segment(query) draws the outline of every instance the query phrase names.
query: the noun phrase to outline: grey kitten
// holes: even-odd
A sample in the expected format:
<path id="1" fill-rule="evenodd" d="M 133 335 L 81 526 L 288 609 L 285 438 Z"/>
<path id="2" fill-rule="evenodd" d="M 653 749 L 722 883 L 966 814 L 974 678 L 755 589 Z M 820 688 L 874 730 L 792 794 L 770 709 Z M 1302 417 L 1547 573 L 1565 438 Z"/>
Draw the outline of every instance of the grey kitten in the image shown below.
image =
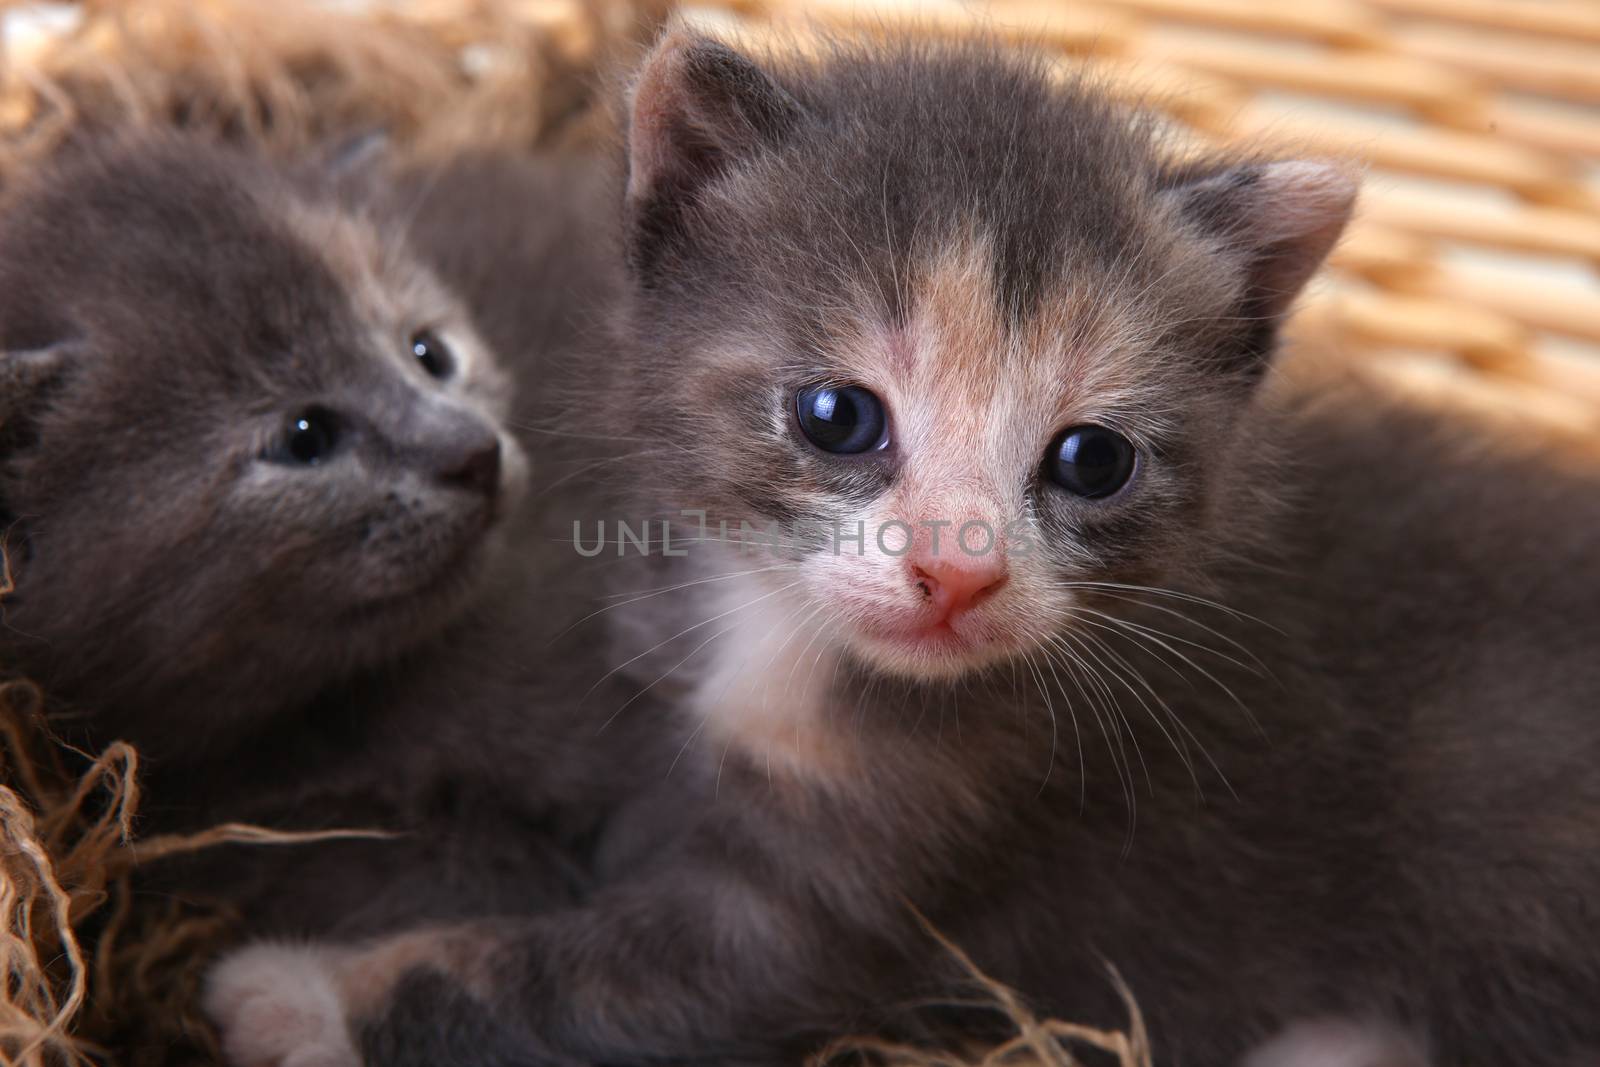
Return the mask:
<path id="1" fill-rule="evenodd" d="M 138 143 L 85 146 L 8 190 L 0 234 L 7 402 L 4 503 L 19 590 L 7 608 L 11 643 L 24 666 L 66 701 L 92 693 L 102 721 L 167 759 L 222 746 L 340 674 L 388 658 L 434 633 L 460 606 L 492 551 L 502 513 L 524 480 L 522 452 L 502 428 L 509 385 L 458 304 L 432 275 L 364 222 L 266 175 L 256 161 L 175 137 Z M 170 730 L 170 706 L 209 708 Z"/>
<path id="2" fill-rule="evenodd" d="M 1600 880 L 1600 658 L 1593 654 L 1600 474 L 1551 457 L 1540 433 L 1466 432 L 1351 379 L 1307 387 L 1271 370 L 1282 315 L 1339 235 L 1357 195 L 1354 178 L 1329 165 L 1204 158 L 1172 162 L 1151 130 L 1081 85 L 982 45 L 837 46 L 815 59 L 759 60 L 681 30 L 658 44 L 633 89 L 621 241 L 627 268 L 610 347 L 588 357 L 600 382 L 573 430 L 630 437 L 631 518 L 701 509 L 709 525 L 680 558 L 660 546 L 622 580 L 640 596 L 616 612 L 617 661 L 643 698 L 602 707 L 625 724 L 668 697 L 681 714 L 656 726 L 677 753 L 670 777 L 611 823 L 611 836 L 657 845 L 625 872 L 607 868 L 582 906 L 538 916 L 431 925 L 379 941 L 247 948 L 213 973 L 207 1001 L 237 1064 L 790 1062 L 850 1027 L 907 1023 L 909 1008 L 969 992 L 921 916 L 1046 1013 L 1105 1027 L 1125 1021 L 1102 964 L 1121 970 L 1149 1020 L 1158 1063 L 1228 1064 L 1296 1020 L 1359 1018 L 1444 1062 L 1579 1062 L 1600 1050 L 1600 921 L 1589 901 Z M 1340 1027 L 1306 1024 L 1263 1051 L 1324 1048 Z M 933 1021 L 984 1033 L 982 1015 L 953 1009 Z M 769 533 L 788 543 L 782 552 L 747 551 Z"/>
<path id="3" fill-rule="evenodd" d="M 122 736 L 145 754 L 144 833 L 181 832 L 239 819 L 283 829 L 368 828 L 401 833 L 400 839 L 269 849 L 228 847 L 151 867 L 140 893 L 226 903 L 244 913 L 250 929 L 286 934 L 370 932 L 424 915 L 472 915 L 571 900 L 587 877 L 581 852 L 614 786 L 605 772 L 571 758 L 592 746 L 592 723 L 531 714 L 548 685 L 566 693 L 597 674 L 603 658 L 569 655 L 546 666 L 526 650 L 558 632 L 544 602 L 571 580 L 505 544 L 541 528 L 513 413 L 513 381 L 473 323 L 479 312 L 529 369 L 544 346 L 568 347 L 582 317 L 568 304 L 507 331 L 493 285 L 468 275 L 454 292 L 425 261 L 449 268 L 451 244 L 425 234 L 416 194 L 316 163 L 291 168 L 192 134 L 84 136 L 4 192 L 0 205 L 0 503 L 16 590 L 5 602 L 4 662 L 46 687 L 67 736 L 93 749 Z M 524 240 L 501 255 L 532 257 L 563 228 L 532 223 L 500 229 Z"/>

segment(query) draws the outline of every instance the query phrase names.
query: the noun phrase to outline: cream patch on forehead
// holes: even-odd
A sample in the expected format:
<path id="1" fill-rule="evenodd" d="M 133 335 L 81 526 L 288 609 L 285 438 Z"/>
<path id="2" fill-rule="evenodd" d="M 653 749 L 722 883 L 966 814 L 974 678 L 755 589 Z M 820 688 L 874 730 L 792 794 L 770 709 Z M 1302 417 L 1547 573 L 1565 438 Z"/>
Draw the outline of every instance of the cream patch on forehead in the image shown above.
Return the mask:
<path id="1" fill-rule="evenodd" d="M 901 327 L 878 325 L 838 354 L 844 374 L 883 395 L 891 410 L 893 440 L 920 469 L 920 480 L 990 478 L 1016 482 L 1031 470 L 1054 433 L 1074 422 L 1092 420 L 1106 411 L 1135 403 L 1147 384 L 1140 354 L 1141 329 L 1132 310 L 1107 287 L 1062 280 L 1025 319 L 1012 318 L 1000 302 L 992 240 L 971 231 L 921 260 L 910 281 L 909 317 Z"/>

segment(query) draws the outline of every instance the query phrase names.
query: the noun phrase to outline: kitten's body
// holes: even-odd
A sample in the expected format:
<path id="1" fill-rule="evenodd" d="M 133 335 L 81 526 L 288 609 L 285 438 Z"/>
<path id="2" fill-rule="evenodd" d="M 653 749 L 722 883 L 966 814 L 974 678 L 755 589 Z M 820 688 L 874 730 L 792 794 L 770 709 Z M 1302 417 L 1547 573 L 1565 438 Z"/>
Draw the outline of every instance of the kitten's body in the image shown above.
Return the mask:
<path id="1" fill-rule="evenodd" d="M 1354 187 L 1325 168 L 1165 164 L 1120 115 L 981 50 L 855 52 L 763 70 L 724 48 L 679 35 L 660 46 L 636 89 L 626 239 L 632 269 L 598 401 L 608 433 L 652 442 L 632 469 L 634 517 L 685 507 L 796 531 L 803 520 L 1021 518 L 1041 555 L 1008 541 L 1006 583 L 945 636 L 887 645 L 864 626 L 935 599 L 881 552 L 851 561 L 810 544 L 793 558 L 742 557 L 718 542 L 642 562 L 622 590 L 683 587 L 618 607 L 618 652 L 643 699 L 598 702 L 620 724 L 650 718 L 652 700 L 671 696 L 685 713 L 661 725 L 672 776 L 613 825 L 613 838 L 657 847 L 577 908 L 531 919 L 483 920 L 355 947 L 245 951 L 214 975 L 210 1002 L 238 1063 L 369 1062 L 785 1062 L 824 1039 L 960 989 L 960 976 L 914 911 L 1045 1011 L 1097 1026 L 1124 1022 L 1102 962 L 1122 971 L 1151 1024 L 1158 1062 L 1225 1065 L 1293 1021 L 1333 1014 L 1416 1031 L 1441 1062 L 1576 1062 L 1600 1048 L 1600 931 L 1587 899 L 1600 880 L 1599 669 L 1591 652 L 1596 577 L 1585 569 L 1600 522 L 1600 473 L 1508 432 L 1446 426 L 1353 380 L 1300 393 L 1289 380 L 1258 386 L 1279 316 L 1342 226 Z M 798 435 L 793 389 L 818 380 L 866 382 L 894 414 L 894 448 L 849 459 L 822 455 Z M 1062 425 L 1115 424 L 1138 441 L 1141 465 L 1125 494 L 1092 504 L 1042 482 L 1038 454 Z"/>

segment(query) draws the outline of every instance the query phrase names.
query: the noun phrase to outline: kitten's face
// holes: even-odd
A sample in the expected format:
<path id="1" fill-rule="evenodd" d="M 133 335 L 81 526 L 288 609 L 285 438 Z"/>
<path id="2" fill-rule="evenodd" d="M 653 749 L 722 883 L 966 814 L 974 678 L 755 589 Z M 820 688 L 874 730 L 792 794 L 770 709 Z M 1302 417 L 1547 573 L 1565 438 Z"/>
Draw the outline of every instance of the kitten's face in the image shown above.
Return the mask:
<path id="1" fill-rule="evenodd" d="M 505 381 L 452 298 L 389 237 L 326 200 L 300 194 L 250 161 L 197 143 L 164 139 L 89 155 L 10 195 L 0 216 L 0 331 L 10 371 L 33 364 L 31 396 L 9 411 L 0 482 L 17 590 L 6 611 L 14 630 L 43 640 L 47 678 L 91 668 L 113 693 L 138 684 L 118 674 L 201 671 L 233 659 L 242 675 L 267 664 L 291 687 L 397 651 L 447 622 L 482 570 L 498 520 L 522 482 L 524 460 L 500 423 L 508 400 Z"/>
<path id="2" fill-rule="evenodd" d="M 1117 584 L 1164 586 L 1191 569 L 1213 462 L 1226 462 L 1232 419 L 1247 393 L 1239 385 L 1209 382 L 1156 325 L 1187 318 L 1186 303 L 1225 298 L 1203 275 L 1189 280 L 1181 300 L 1153 297 L 1135 314 L 1131 300 L 1150 278 L 1073 277 L 1044 292 L 1031 316 L 1009 321 L 1002 309 L 991 237 L 967 234 L 900 259 L 907 308 L 902 322 L 885 316 L 870 290 L 830 293 L 828 333 L 809 336 L 767 300 L 754 305 L 752 319 L 699 331 L 688 359 L 697 369 L 664 384 L 663 411 L 716 412 L 715 429 L 697 425 L 699 462 L 681 502 L 729 523 L 731 537 L 742 523 L 799 542 L 796 551 L 758 549 L 724 563 L 723 570 L 779 567 L 760 576 L 774 595 L 767 617 L 825 621 L 819 640 L 851 651 L 857 659 L 899 675 L 934 678 L 955 676 L 1054 643 L 1091 658 L 1102 622 L 1096 615 Z"/>
<path id="3" fill-rule="evenodd" d="M 828 614 L 830 637 L 868 663 L 905 676 L 958 675 L 1054 641 L 1089 642 L 1096 632 L 1097 583 L 1165 584 L 1184 568 L 1187 539 L 1200 524 L 1206 476 L 1200 466 L 1207 442 L 1224 447 L 1234 396 L 1206 388 L 1121 301 L 1113 278 L 1073 279 L 1043 294 L 1032 316 L 1010 322 L 1002 312 L 992 238 L 965 235 L 902 261 L 908 298 L 905 320 L 892 323 L 862 307 L 825 346 L 802 346 L 780 333 L 760 348 L 763 366 L 748 360 L 733 374 L 747 382 L 767 382 L 765 433 L 751 434 L 744 466 L 766 484 L 782 487 L 787 511 L 822 521 L 813 549 L 802 553 L 793 572 L 772 575 L 798 584 L 784 595 Z M 865 451 L 834 451 L 847 425 L 872 442 Z M 1177 308 L 1151 302 L 1146 313 L 1171 318 Z M 1171 411 L 1174 393 L 1189 397 L 1185 412 Z"/>
<path id="4" fill-rule="evenodd" d="M 1250 396 L 1276 316 L 1310 270 L 1300 248 L 1312 229 L 1326 250 L 1354 188 L 1331 171 L 1291 164 L 1190 178 L 1165 174 L 1140 134 L 1089 100 L 1055 91 L 1025 68 L 970 57 L 908 56 L 900 68 L 835 59 L 832 69 L 773 80 L 727 50 L 690 38 L 664 44 L 637 88 L 631 180 L 637 328 L 662 355 L 639 396 L 654 431 L 693 444 L 688 463 L 662 480 L 678 489 L 672 503 L 798 539 L 794 558 L 747 563 L 769 594 L 762 613 L 800 628 L 799 642 L 830 644 L 879 669 L 909 677 L 950 678 L 1041 649 L 1096 660 L 1106 605 L 1132 585 L 1166 586 L 1202 565 L 1214 484 L 1233 460 L 1234 425 Z"/>

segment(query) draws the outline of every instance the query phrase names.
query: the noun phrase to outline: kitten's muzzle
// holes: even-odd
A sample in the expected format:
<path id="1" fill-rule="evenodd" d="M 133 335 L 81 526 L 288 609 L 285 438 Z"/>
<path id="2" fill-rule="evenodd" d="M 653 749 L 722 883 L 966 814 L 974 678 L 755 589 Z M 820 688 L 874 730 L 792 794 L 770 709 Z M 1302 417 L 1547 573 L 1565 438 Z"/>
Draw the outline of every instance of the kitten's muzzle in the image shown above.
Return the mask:
<path id="1" fill-rule="evenodd" d="M 438 468 L 438 477 L 441 482 L 480 493 L 492 499 L 499 494 L 503 460 L 501 443 L 497 435 L 452 455 L 445 457 Z"/>

